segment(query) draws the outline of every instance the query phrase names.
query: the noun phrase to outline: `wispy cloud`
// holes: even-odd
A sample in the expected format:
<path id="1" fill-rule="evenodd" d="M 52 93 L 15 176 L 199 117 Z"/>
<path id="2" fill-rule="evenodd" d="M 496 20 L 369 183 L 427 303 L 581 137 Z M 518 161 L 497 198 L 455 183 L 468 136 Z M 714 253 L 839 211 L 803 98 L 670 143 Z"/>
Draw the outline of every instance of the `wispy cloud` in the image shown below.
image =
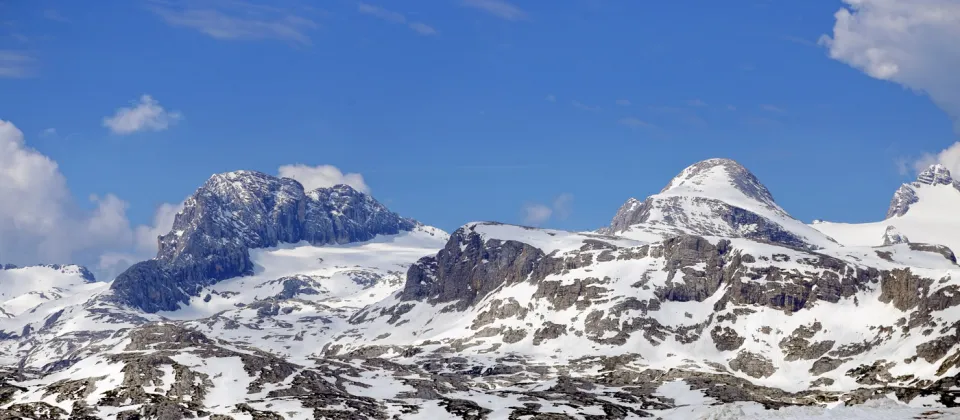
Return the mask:
<path id="1" fill-rule="evenodd" d="M 602 109 L 598 106 L 590 105 L 588 105 L 576 100 L 572 100 L 571 105 L 579 109 L 592 112 L 598 112 Z"/>
<path id="2" fill-rule="evenodd" d="M 523 20 L 527 17 L 527 13 L 518 7 L 505 1 L 499 0 L 461 0 L 464 6 L 480 10 L 504 20 L 513 21 Z"/>
<path id="3" fill-rule="evenodd" d="M 268 39 L 288 41 L 308 46 L 311 42 L 308 32 L 318 27 L 317 22 L 305 17 L 303 11 L 237 0 L 188 0 L 172 1 L 152 0 L 147 8 L 159 16 L 167 23 L 172 26 L 190 28 L 217 39 L 228 40 L 261 40 Z"/>
<path id="4" fill-rule="evenodd" d="M 569 217 L 572 212 L 572 207 L 574 196 L 569 193 L 563 193 L 554 198 L 552 204 L 533 203 L 529 203 L 523 206 L 523 223 L 527 225 L 539 226 L 547 222 L 552 219 L 563 220 Z"/>
<path id="5" fill-rule="evenodd" d="M 687 105 L 691 106 L 692 107 L 705 107 L 709 105 L 706 102 L 701 99 L 693 99 L 687 101 Z"/>
<path id="6" fill-rule="evenodd" d="M 23 52 L 8 50 L 0 50 L 0 78 L 23 78 L 35 75 L 35 69 L 34 65 L 35 61 L 33 57 Z"/>
<path id="7" fill-rule="evenodd" d="M 619 120 L 619 124 L 632 128 L 641 128 L 652 127 L 652 125 L 638 118 L 634 117 L 626 117 Z"/>
<path id="8" fill-rule="evenodd" d="M 406 16 L 398 12 L 388 10 L 381 7 L 365 3 L 358 3 L 358 12 L 365 14 L 393 23 L 406 25 L 410 29 L 422 35 L 435 35 L 439 32 L 435 28 L 422 22 L 409 21 Z"/>
<path id="9" fill-rule="evenodd" d="M 43 137 L 49 137 L 56 136 L 57 132 L 56 128 L 47 128 L 43 130 L 42 130 L 40 134 Z"/>
<path id="10" fill-rule="evenodd" d="M 164 131 L 182 119 L 182 114 L 177 111 L 168 111 L 149 95 L 142 95 L 140 99 L 130 107 L 124 107 L 117 110 L 114 115 L 103 119 L 103 125 L 115 134 L 126 135 L 141 131 Z"/>
<path id="11" fill-rule="evenodd" d="M 789 42 L 800 45 L 811 47 L 816 47 L 819 45 L 815 42 L 801 37 L 789 35 L 786 35 L 779 38 L 784 41 Z"/>
<path id="12" fill-rule="evenodd" d="M 547 101 L 552 102 L 556 102 L 557 99 L 555 95 L 551 94 L 550 94 L 545 97 L 546 102 Z"/>
<path id="13" fill-rule="evenodd" d="M 725 109 L 726 108 L 729 111 L 736 111 L 737 109 L 737 107 L 733 105 L 726 105 Z"/>
<path id="14" fill-rule="evenodd" d="M 71 21 L 65 17 L 58 11 L 54 9 L 45 9 L 43 12 L 43 17 L 46 19 L 59 22 L 65 23 L 69 23 Z"/>
<path id="15" fill-rule="evenodd" d="M 619 99 L 615 101 L 616 105 L 623 106 L 629 106 L 631 105 L 631 101 L 627 99 Z"/>
<path id="16" fill-rule="evenodd" d="M 775 105 L 769 104 L 763 104 L 759 106 L 763 110 L 768 112 L 780 114 L 784 114 L 786 111 L 782 108 Z"/>

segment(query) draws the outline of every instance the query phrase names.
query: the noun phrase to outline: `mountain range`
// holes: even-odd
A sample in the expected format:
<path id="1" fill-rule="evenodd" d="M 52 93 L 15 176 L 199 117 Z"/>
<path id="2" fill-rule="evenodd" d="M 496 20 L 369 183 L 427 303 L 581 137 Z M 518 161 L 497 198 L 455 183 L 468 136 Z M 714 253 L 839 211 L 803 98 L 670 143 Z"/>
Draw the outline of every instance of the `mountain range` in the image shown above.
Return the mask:
<path id="1" fill-rule="evenodd" d="M 79 266 L 2 267 L 0 274 L 0 419 L 408 419 L 617 419 L 649 417 L 670 419 L 809 418 L 959 418 L 960 410 L 960 270 L 953 250 L 960 250 L 960 185 L 943 166 L 934 165 L 895 192 L 885 220 L 862 224 L 798 221 L 776 203 L 772 194 L 750 171 L 731 159 L 709 159 L 687 167 L 654 196 L 627 200 L 604 229 L 574 232 L 474 221 L 449 234 L 392 212 L 370 196 L 345 185 L 306 191 L 298 181 L 246 170 L 214 175 L 186 200 L 170 232 L 158 238 L 158 256 L 134 265 L 108 283 L 97 281 Z"/>

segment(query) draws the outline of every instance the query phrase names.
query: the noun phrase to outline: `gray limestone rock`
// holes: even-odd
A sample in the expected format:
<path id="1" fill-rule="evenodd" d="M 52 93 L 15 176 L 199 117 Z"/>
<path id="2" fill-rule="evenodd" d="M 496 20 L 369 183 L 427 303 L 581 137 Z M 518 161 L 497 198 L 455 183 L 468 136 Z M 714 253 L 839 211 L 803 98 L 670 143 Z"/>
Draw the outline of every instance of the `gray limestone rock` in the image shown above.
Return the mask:
<path id="1" fill-rule="evenodd" d="M 736 371 L 740 371 L 753 378 L 763 378 L 771 376 L 777 369 L 770 360 L 758 354 L 743 350 L 733 359 L 729 363 L 730 368 Z"/>
<path id="2" fill-rule="evenodd" d="M 155 259 L 139 263 L 118 276 L 111 287 L 117 302 L 151 312 L 173 310 L 206 287 L 228 278 L 251 274 L 253 269 L 248 250 L 252 248 L 272 247 L 282 243 L 309 242 L 316 245 L 337 244 L 369 240 L 380 234 L 395 234 L 413 229 L 420 224 L 413 220 L 400 217 L 369 196 L 344 184 L 305 192 L 301 184 L 291 179 L 279 178 L 253 171 L 238 171 L 215 175 L 186 200 L 183 210 L 177 214 L 172 231 L 159 238 L 159 250 Z"/>

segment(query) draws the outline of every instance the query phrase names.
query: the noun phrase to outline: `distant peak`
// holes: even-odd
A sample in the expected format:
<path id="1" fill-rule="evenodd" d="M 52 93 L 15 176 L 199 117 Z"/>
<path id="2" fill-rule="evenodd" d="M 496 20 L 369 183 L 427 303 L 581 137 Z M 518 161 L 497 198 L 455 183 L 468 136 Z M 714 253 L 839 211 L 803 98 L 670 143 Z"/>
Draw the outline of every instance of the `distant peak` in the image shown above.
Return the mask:
<path id="1" fill-rule="evenodd" d="M 930 166 L 925 170 L 919 173 L 915 182 L 904 184 L 896 191 L 887 212 L 887 218 L 902 216 L 906 214 L 914 203 L 919 202 L 920 198 L 918 191 L 923 189 L 926 186 L 931 186 L 948 185 L 960 191 L 960 183 L 952 178 L 951 171 L 945 166 L 941 164 L 935 164 Z"/>
<path id="2" fill-rule="evenodd" d="M 941 164 L 935 164 L 918 174 L 917 182 L 929 185 L 948 185 L 953 183 L 951 171 Z"/>
<path id="3" fill-rule="evenodd" d="M 694 164 L 686 168 L 678 175 L 662 190 L 661 194 L 676 190 L 689 190 L 707 192 L 720 188 L 725 189 L 731 186 L 746 196 L 769 206 L 775 206 L 773 196 L 757 177 L 742 165 L 734 160 L 722 158 L 714 158 L 705 160 Z"/>

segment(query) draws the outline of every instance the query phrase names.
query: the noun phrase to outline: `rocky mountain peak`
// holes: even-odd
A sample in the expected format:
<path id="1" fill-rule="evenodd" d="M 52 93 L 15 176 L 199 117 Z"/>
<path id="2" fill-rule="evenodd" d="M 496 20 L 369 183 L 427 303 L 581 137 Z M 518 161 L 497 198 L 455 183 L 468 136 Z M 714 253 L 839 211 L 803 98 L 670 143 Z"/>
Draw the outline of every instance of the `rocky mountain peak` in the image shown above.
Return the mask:
<path id="1" fill-rule="evenodd" d="M 919 174 L 918 173 L 917 182 L 928 185 L 951 185 L 954 181 L 949 170 L 944 166 L 940 164 L 934 164 Z"/>
<path id="2" fill-rule="evenodd" d="M 369 196 L 346 185 L 338 185 L 306 192 L 299 182 L 254 171 L 235 171 L 214 175 L 184 202 L 184 208 L 175 218 L 172 230 L 159 238 L 159 249 L 156 259 L 135 265 L 117 278 L 112 287 L 123 303 L 151 312 L 175 309 L 206 286 L 225 279 L 250 273 L 254 269 L 247 250 L 303 241 L 316 245 L 340 244 L 370 240 L 379 235 L 390 235 L 412 230 L 420 224 L 414 220 L 400 217 Z"/>
<path id="3" fill-rule="evenodd" d="M 960 193 L 960 181 L 953 179 L 950 170 L 940 164 L 934 164 L 918 174 L 916 181 L 902 185 L 895 193 L 888 210 L 886 218 L 901 216 L 905 215 L 912 205 L 916 203 L 920 200 L 918 190 L 930 186 L 951 186 Z"/>

